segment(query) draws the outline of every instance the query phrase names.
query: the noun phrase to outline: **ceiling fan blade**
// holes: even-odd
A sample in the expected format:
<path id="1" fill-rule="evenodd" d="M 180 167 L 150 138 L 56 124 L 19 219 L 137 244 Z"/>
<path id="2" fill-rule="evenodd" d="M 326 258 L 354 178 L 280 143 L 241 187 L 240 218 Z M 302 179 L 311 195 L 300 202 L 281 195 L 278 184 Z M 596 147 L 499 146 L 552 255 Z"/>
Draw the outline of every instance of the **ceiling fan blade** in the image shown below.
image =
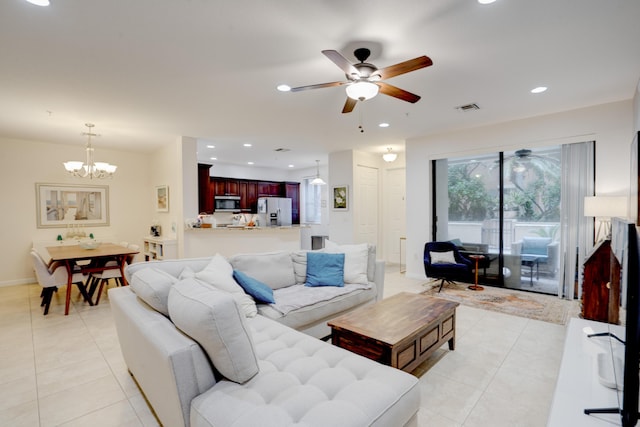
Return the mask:
<path id="1" fill-rule="evenodd" d="M 331 87 L 344 85 L 349 83 L 351 82 L 345 81 L 341 81 L 337 82 L 333 82 L 318 84 L 303 86 L 292 88 L 290 90 L 291 92 L 295 92 L 312 89 Z"/>
<path id="2" fill-rule="evenodd" d="M 346 75 L 350 76 L 352 75 L 359 76 L 359 72 L 345 57 L 335 50 L 323 50 L 322 53 L 342 70 Z"/>
<path id="3" fill-rule="evenodd" d="M 356 106 L 357 100 L 347 97 L 347 99 L 343 108 L 342 113 L 350 113 L 354 108 Z"/>
<path id="4" fill-rule="evenodd" d="M 375 82 L 380 88 L 380 92 L 386 95 L 388 95 L 408 102 L 415 103 L 422 97 L 414 94 L 394 86 L 384 82 Z"/>
<path id="5" fill-rule="evenodd" d="M 433 64 L 432 60 L 426 56 L 422 56 L 417 58 L 386 67 L 377 71 L 376 74 L 380 74 L 382 79 L 387 79 L 403 74 L 423 68 L 430 66 Z"/>

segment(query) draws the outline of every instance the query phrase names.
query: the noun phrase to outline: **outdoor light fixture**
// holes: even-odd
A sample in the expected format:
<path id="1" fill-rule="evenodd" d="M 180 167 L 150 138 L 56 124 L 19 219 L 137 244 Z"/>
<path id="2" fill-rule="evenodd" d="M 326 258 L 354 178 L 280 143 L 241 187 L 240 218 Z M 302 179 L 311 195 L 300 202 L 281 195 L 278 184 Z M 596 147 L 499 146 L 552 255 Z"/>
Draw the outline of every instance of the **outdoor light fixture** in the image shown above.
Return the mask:
<path id="1" fill-rule="evenodd" d="M 105 162 L 94 162 L 93 157 L 94 150 L 91 144 L 91 137 L 98 135 L 92 132 L 92 129 L 95 125 L 91 123 L 87 123 L 84 125 L 88 128 L 88 132 L 84 132 L 82 133 L 88 137 L 86 148 L 86 162 L 78 161 L 70 161 L 64 162 L 64 167 L 71 175 L 83 178 L 87 177 L 91 178 L 103 178 L 112 177 L 118 167 Z"/>

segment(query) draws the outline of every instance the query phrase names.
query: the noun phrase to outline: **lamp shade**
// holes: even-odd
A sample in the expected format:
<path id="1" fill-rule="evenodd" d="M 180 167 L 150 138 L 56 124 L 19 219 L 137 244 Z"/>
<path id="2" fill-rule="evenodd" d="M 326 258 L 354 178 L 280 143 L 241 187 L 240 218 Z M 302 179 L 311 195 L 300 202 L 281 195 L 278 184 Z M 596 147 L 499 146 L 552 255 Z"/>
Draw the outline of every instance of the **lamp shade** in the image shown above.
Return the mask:
<path id="1" fill-rule="evenodd" d="M 590 217 L 621 217 L 626 216 L 627 210 L 627 198 L 624 196 L 593 196 L 584 198 L 584 215 Z"/>

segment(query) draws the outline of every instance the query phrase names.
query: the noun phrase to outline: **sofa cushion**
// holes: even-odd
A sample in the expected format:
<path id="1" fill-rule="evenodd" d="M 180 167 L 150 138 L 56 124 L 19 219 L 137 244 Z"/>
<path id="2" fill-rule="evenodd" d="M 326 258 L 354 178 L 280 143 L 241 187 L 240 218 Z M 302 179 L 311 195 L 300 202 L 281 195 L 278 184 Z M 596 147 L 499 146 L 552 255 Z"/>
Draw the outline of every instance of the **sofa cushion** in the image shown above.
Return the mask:
<path id="1" fill-rule="evenodd" d="M 367 244 L 340 245 L 327 239 L 325 242 L 325 252 L 330 253 L 345 253 L 344 274 L 344 283 L 359 283 L 364 284 L 368 282 L 367 272 L 369 248 Z"/>
<path id="2" fill-rule="evenodd" d="M 237 383 L 244 383 L 257 374 L 259 370 L 252 340 L 248 328 L 244 314 L 236 303 L 231 294 L 220 291 L 206 284 L 194 279 L 185 279 L 172 286 L 169 294 L 168 305 L 171 321 L 182 331 L 200 344 L 207 354 L 215 368 L 226 378 Z"/>
<path id="3" fill-rule="evenodd" d="M 136 272 L 131 279 L 130 285 L 135 294 L 153 308 L 166 316 L 169 316 L 167 305 L 169 290 L 178 279 L 166 272 L 153 268 L 145 268 Z"/>
<path id="4" fill-rule="evenodd" d="M 289 252 L 272 252 L 270 253 L 240 254 L 233 256 L 230 260 L 233 269 L 238 270 L 268 285 L 273 289 L 289 286 L 295 284 L 295 279 L 293 263 Z"/>
<path id="5" fill-rule="evenodd" d="M 238 270 L 233 270 L 233 276 L 236 281 L 244 290 L 248 294 L 260 303 L 275 303 L 272 289 L 267 285 L 253 278 Z"/>
<path id="6" fill-rule="evenodd" d="M 295 281 L 296 284 L 304 284 L 306 280 L 307 256 L 308 250 L 299 250 L 291 253 L 291 257 L 293 262 Z"/>
<path id="7" fill-rule="evenodd" d="M 318 252 L 307 252 L 307 272 L 305 285 L 310 287 L 321 286 L 336 286 L 340 287 L 344 286 L 344 266 L 345 254 L 334 254 Z"/>
<path id="8" fill-rule="evenodd" d="M 244 291 L 233 278 L 233 268 L 223 256 L 216 254 L 205 268 L 195 274 L 195 278 L 211 285 L 220 290 L 230 293 L 241 307 L 246 316 L 251 317 L 257 315 L 257 309 L 254 300 L 248 295 Z"/>

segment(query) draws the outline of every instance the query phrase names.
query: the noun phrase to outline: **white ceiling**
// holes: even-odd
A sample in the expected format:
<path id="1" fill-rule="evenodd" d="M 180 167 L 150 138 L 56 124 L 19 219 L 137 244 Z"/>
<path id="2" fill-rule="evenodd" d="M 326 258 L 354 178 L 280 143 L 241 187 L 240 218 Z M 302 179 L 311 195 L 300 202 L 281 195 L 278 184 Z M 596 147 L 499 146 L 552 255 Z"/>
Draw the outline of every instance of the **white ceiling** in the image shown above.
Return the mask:
<path id="1" fill-rule="evenodd" d="M 280 0 L 274 1 L 256 0 L 51 0 L 50 7 L 38 7 L 21 0 L 0 1 L 0 136 L 84 146 L 84 122 L 92 122 L 101 137 L 93 141 L 98 159 L 100 147 L 147 152 L 187 135 L 216 146 L 215 150 L 198 150 L 203 161 L 216 154 L 220 163 L 243 164 L 253 160 L 256 166 L 286 168 L 289 163 L 299 168 L 311 167 L 331 151 L 355 149 L 382 153 L 389 146 L 401 152 L 406 138 L 538 115 L 632 98 L 640 73 L 640 1 L 627 0 L 498 0 L 490 5 L 479 5 L 476 0 Z M 353 113 L 340 114 L 345 101 L 344 86 L 293 93 L 278 93 L 276 86 L 282 83 L 297 86 L 343 80 L 345 75 L 320 50 L 334 48 L 353 61 L 352 51 L 362 43 L 375 48 L 370 60 L 380 68 L 423 55 L 431 57 L 435 65 L 392 79 L 388 82 L 423 97 L 414 105 L 383 95 L 357 105 Z M 476 102 L 481 110 L 461 112 L 454 107 Z M 544 94 L 532 95 L 528 90 L 541 85 L 550 87 Z M 384 130 L 376 126 L 382 120 L 392 125 Z M 245 141 L 254 144 L 250 150 L 240 147 Z M 292 150 L 284 153 L 273 152 L 278 147 Z"/>

